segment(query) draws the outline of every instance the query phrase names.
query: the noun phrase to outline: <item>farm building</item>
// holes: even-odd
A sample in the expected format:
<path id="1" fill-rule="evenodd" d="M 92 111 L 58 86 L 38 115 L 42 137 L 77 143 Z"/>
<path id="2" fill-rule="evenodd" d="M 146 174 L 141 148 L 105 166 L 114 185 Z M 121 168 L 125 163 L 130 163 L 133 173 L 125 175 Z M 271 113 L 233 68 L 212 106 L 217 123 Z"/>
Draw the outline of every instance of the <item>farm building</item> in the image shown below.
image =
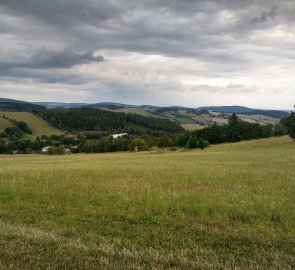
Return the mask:
<path id="1" fill-rule="evenodd" d="M 42 148 L 42 153 L 48 153 L 48 148 L 49 150 L 50 146 L 47 146 Z"/>
<path id="2" fill-rule="evenodd" d="M 118 134 L 113 134 L 112 137 L 114 139 L 120 138 L 120 137 L 128 135 L 127 133 L 122 133 Z"/>

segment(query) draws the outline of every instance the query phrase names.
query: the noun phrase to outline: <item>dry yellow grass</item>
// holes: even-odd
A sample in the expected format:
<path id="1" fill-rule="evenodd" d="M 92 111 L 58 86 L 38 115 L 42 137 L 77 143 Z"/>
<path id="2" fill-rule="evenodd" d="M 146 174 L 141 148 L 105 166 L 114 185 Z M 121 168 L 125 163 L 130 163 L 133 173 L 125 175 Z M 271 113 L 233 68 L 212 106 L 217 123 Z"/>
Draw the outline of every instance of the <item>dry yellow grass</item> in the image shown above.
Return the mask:
<path id="1" fill-rule="evenodd" d="M 199 130 L 203 128 L 204 128 L 204 127 L 197 124 L 182 124 L 181 126 L 186 130 L 190 131 Z"/>

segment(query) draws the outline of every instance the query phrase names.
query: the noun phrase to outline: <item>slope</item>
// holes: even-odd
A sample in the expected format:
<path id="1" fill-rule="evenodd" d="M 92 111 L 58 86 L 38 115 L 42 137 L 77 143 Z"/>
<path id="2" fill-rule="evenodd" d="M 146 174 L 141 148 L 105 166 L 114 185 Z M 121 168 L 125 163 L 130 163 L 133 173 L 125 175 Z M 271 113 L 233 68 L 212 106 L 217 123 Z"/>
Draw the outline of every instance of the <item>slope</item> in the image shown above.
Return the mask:
<path id="1" fill-rule="evenodd" d="M 18 112 L 4 111 L 0 111 L 0 132 L 3 132 L 6 127 L 13 126 L 13 124 L 9 121 L 5 119 L 3 119 L 3 115 L 11 119 L 14 119 L 18 121 L 22 121 L 26 122 L 33 133 L 32 135 L 25 135 L 25 137 L 29 139 L 33 139 L 37 137 L 37 136 L 48 135 L 48 136 L 53 134 L 56 135 L 60 135 L 64 133 L 60 130 L 54 127 L 48 122 L 33 114 L 34 113 L 26 112 Z"/>
<path id="2" fill-rule="evenodd" d="M 4 131 L 7 127 L 12 127 L 15 125 L 12 123 L 8 120 L 2 117 L 4 116 L 0 115 L 0 133 Z"/>

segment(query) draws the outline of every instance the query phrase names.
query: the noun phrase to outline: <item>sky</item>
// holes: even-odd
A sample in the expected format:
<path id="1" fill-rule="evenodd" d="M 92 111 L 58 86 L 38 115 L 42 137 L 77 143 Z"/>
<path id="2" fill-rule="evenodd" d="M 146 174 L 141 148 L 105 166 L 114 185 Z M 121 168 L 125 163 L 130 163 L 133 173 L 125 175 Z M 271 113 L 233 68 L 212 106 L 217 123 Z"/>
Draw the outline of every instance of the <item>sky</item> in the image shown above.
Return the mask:
<path id="1" fill-rule="evenodd" d="M 292 109 L 295 101 L 295 0 L 114 0 L 0 0 L 0 97 L 32 101 L 77 102 L 93 103 L 106 101 L 130 104 L 149 104 L 163 106 L 175 105 L 193 107 L 212 105 L 242 105 L 255 108 Z"/>

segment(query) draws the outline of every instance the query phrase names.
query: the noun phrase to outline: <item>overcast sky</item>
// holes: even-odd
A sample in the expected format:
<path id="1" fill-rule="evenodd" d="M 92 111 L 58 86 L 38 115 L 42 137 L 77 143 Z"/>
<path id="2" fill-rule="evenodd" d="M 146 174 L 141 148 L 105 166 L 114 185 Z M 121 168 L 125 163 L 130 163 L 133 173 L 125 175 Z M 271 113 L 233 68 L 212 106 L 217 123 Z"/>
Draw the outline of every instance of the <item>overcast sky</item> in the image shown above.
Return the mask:
<path id="1" fill-rule="evenodd" d="M 111 101 L 130 104 L 177 105 L 196 107 L 206 105 L 242 105 L 259 108 L 291 109 L 295 101 L 295 0 L 287 0 L 153 0 L 0 0 L 0 97 L 14 98 L 30 101 L 93 102 Z"/>

